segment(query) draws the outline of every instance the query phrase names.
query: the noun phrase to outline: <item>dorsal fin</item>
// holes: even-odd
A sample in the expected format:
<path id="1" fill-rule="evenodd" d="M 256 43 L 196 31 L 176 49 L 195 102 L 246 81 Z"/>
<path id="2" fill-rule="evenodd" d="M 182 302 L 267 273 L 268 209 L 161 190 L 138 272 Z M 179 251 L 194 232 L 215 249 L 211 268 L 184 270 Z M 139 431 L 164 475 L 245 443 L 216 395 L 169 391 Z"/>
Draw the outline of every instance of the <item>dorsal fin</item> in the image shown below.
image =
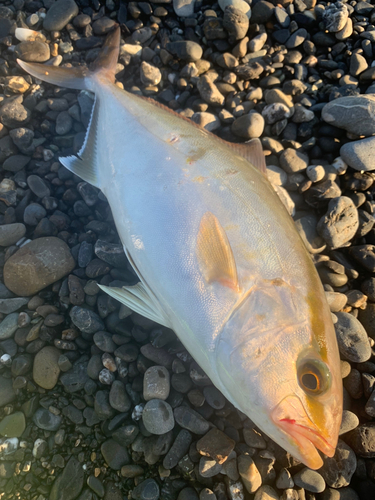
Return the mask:
<path id="1" fill-rule="evenodd" d="M 242 144 L 230 143 L 226 142 L 227 145 L 236 153 L 243 157 L 267 177 L 267 172 L 265 159 L 261 142 L 258 138 L 254 138 L 247 142 Z"/>
<path id="2" fill-rule="evenodd" d="M 209 283 L 216 281 L 238 292 L 239 286 L 236 265 L 231 247 L 229 241 L 225 232 L 217 218 L 210 212 L 206 212 L 201 219 L 197 240 L 196 252 L 200 268 L 205 280 Z"/>

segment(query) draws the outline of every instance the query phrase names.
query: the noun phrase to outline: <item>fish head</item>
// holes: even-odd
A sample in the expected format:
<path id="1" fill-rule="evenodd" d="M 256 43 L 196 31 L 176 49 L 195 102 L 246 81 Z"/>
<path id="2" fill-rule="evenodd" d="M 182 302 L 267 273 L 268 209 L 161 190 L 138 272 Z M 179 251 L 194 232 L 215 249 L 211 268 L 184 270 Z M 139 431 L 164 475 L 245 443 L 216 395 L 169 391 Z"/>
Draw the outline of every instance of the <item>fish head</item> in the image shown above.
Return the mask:
<path id="1" fill-rule="evenodd" d="M 272 439 L 299 460 L 312 469 L 317 469 L 322 466 L 323 462 L 318 450 L 330 457 L 334 456 L 342 415 L 342 384 L 339 357 L 335 333 L 330 312 L 323 291 L 318 287 L 316 293 L 309 295 L 281 280 L 265 281 L 254 286 L 234 310 L 221 332 L 216 349 L 216 365 L 225 396 Z"/>

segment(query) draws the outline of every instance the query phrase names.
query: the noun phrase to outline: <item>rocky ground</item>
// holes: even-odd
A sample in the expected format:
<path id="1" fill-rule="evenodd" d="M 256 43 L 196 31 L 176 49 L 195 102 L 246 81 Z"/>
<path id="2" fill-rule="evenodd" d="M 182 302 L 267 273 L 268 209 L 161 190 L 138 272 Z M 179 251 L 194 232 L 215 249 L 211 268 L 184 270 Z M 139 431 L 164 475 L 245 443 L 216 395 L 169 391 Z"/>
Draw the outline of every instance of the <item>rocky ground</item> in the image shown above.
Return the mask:
<path id="1" fill-rule="evenodd" d="M 157 0 L 150 2 L 102 0 L 1 0 L 0 5 L 0 165 L 0 258 L 3 278 L 0 289 L 0 499 L 54 500 L 131 499 L 138 500 L 244 500 L 369 500 L 375 498 L 375 231 L 374 227 L 375 116 L 375 6 L 363 1 L 327 3 L 314 0 L 249 1 L 237 0 Z M 105 196 L 60 165 L 57 158 L 79 151 L 93 106 L 90 93 L 65 90 L 36 81 L 19 69 L 15 58 L 58 65 L 74 65 L 93 61 L 106 35 L 118 22 L 123 38 L 117 76 L 119 85 L 132 92 L 150 96 L 229 141 L 240 142 L 260 136 L 265 151 L 269 178 L 290 211 L 319 271 L 334 318 L 341 356 L 345 409 L 337 453 L 317 473 L 306 468 L 261 433 L 217 391 L 171 331 L 137 315 L 98 290 L 98 285 L 132 285 L 137 281 L 123 253 Z"/>

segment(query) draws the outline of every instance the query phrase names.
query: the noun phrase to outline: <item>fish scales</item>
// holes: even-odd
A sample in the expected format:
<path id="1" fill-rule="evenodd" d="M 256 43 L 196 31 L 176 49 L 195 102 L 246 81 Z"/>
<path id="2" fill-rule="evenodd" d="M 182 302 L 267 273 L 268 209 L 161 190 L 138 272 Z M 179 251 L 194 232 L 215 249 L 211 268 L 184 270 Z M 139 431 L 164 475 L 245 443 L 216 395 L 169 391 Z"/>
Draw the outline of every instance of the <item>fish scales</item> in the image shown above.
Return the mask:
<path id="1" fill-rule="evenodd" d="M 230 401 L 279 444 L 310 467 L 317 468 L 323 463 L 317 449 L 332 457 L 337 442 L 342 410 L 342 389 L 338 351 L 330 313 L 318 275 L 289 215 L 263 173 L 252 165 L 247 154 L 159 105 L 128 93 L 113 84 L 118 52 L 119 30 L 109 36 L 92 73 L 76 68 L 72 70 L 18 62 L 26 71 L 49 82 L 72 88 L 85 88 L 95 93 L 95 105 L 85 144 L 78 156 L 60 159 L 66 167 L 101 189 L 108 199 L 125 252 L 141 280 L 141 285 L 119 289 L 103 288 L 107 293 L 141 313 L 174 329 L 181 341 L 215 384 Z M 256 155 L 251 149 L 255 164 L 259 164 L 259 147 Z"/>

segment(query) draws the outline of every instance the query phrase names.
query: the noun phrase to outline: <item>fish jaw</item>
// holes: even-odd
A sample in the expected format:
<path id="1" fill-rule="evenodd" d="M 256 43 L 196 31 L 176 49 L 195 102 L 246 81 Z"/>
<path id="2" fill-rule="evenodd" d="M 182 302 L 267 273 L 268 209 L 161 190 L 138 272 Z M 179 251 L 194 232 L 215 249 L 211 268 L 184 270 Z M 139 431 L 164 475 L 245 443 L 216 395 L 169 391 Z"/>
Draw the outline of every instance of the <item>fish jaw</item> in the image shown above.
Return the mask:
<path id="1" fill-rule="evenodd" d="M 297 396 L 287 396 L 273 410 L 270 416 L 277 427 L 288 436 L 290 443 L 294 447 L 293 455 L 310 468 L 315 470 L 320 468 L 324 463 L 318 452 L 318 449 L 330 458 L 334 455 L 338 439 L 338 429 L 332 429 L 330 425 L 325 426 L 324 421 L 319 428 L 310 419 L 300 400 Z"/>

